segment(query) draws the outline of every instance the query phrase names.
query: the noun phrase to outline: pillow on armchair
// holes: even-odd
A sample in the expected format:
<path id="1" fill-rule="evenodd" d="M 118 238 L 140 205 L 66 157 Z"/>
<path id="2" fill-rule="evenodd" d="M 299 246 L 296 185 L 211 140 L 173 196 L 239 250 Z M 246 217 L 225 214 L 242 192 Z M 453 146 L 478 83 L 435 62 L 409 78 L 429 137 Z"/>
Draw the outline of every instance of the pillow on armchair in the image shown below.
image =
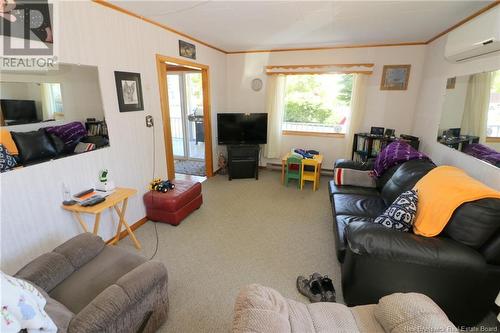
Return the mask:
<path id="1" fill-rule="evenodd" d="M 0 284 L 2 292 L 1 306 L 2 310 L 2 317 L 0 331 L 5 332 L 18 332 L 22 330 L 35 331 L 57 332 L 57 328 L 53 321 L 47 314 L 44 309 L 47 301 L 41 293 L 32 285 L 24 280 L 18 279 L 0 272 Z"/>
<path id="2" fill-rule="evenodd" d="M 334 170 L 334 182 L 336 186 L 345 185 L 358 186 L 363 187 L 374 188 L 376 187 L 376 183 L 375 179 L 371 170 L 359 170 L 348 168 L 340 168 L 336 167 Z"/>
<path id="3" fill-rule="evenodd" d="M 374 223 L 377 223 L 389 228 L 407 232 L 411 230 L 417 214 L 418 195 L 416 190 L 409 190 L 399 195 L 393 203 L 379 216 L 375 218 Z"/>
<path id="4" fill-rule="evenodd" d="M 13 132 L 11 133 L 14 140 L 19 151 L 19 156 L 23 164 L 28 164 L 37 161 L 50 159 L 56 156 L 57 152 L 51 140 L 44 130 L 42 130 L 27 132 Z"/>
<path id="5" fill-rule="evenodd" d="M 17 162 L 14 156 L 5 148 L 3 144 L 0 144 L 0 172 L 4 172 L 13 168 L 17 166 Z"/>
<path id="6" fill-rule="evenodd" d="M 18 155 L 19 154 L 18 149 L 11 135 L 11 133 L 8 129 L 4 128 L 0 128 L 0 144 L 1 144 L 8 150 L 10 154 L 14 155 Z"/>

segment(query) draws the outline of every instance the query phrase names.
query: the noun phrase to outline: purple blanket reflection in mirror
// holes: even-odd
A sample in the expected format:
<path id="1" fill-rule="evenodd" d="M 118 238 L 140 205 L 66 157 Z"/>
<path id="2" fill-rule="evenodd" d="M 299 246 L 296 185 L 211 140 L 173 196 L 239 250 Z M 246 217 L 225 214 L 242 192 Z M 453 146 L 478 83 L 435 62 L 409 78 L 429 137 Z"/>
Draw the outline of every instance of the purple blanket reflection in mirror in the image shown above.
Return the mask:
<path id="1" fill-rule="evenodd" d="M 482 144 L 477 143 L 473 143 L 466 146 L 462 151 L 467 154 L 499 167 L 500 167 L 500 153 L 493 149 L 489 147 Z"/>

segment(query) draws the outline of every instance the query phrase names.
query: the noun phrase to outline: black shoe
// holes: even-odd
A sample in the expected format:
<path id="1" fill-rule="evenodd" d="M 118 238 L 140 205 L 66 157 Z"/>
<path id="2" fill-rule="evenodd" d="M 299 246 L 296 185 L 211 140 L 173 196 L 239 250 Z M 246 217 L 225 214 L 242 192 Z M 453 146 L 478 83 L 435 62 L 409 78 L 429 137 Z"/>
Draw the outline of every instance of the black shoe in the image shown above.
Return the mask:
<path id="1" fill-rule="evenodd" d="M 332 280 L 325 275 L 321 280 L 322 297 L 321 301 L 326 302 L 335 302 L 336 300 L 336 293 L 333 285 Z"/>
<path id="2" fill-rule="evenodd" d="M 306 277 L 300 276 L 297 279 L 297 288 L 300 293 L 305 296 L 313 303 L 322 301 L 322 297 L 321 280 L 322 276 L 317 273 L 312 274 L 309 279 L 304 278 Z"/>

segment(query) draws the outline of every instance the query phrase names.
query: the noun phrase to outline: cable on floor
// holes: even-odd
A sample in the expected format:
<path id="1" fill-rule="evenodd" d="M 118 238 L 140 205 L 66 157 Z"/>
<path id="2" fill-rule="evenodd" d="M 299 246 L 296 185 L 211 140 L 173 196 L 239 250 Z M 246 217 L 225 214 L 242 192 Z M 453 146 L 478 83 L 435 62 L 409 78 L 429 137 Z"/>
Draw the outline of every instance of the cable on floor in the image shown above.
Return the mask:
<path id="1" fill-rule="evenodd" d="M 152 178 L 150 179 L 154 179 L 156 170 L 155 168 L 156 164 L 156 146 L 155 141 L 156 143 L 155 136 L 155 127 L 153 122 L 152 131 L 152 142 L 153 152 L 152 157 L 153 157 Z M 155 249 L 153 255 L 148 259 L 151 260 L 156 256 L 158 250 L 159 240 L 158 232 L 157 227 L 157 222 L 155 221 L 150 221 L 154 223 L 154 224 L 156 239 Z M 153 194 L 151 197 L 152 203 L 153 205 L 154 198 Z"/>

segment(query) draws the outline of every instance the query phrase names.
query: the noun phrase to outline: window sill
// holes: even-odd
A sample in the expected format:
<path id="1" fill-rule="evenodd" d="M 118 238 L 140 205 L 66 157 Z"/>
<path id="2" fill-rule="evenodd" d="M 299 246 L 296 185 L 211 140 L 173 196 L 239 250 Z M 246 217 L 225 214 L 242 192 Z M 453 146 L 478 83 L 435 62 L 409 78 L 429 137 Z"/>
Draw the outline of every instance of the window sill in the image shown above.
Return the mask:
<path id="1" fill-rule="evenodd" d="M 486 142 L 499 143 L 500 143 L 500 137 L 487 137 L 486 140 Z"/>
<path id="2" fill-rule="evenodd" d="M 286 131 L 282 131 L 282 135 L 289 136 L 311 136 L 322 137 L 341 138 L 345 138 L 345 134 L 341 133 L 332 133 L 316 132 L 298 131 L 294 131 L 284 130 Z"/>

